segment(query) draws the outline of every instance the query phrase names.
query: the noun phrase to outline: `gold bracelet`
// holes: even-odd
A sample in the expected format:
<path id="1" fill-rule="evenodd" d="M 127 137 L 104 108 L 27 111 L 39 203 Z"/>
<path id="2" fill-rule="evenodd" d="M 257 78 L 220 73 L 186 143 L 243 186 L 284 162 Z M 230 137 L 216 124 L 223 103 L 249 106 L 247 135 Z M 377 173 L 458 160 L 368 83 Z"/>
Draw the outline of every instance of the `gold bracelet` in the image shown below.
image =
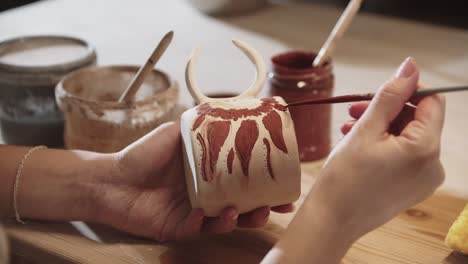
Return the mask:
<path id="1" fill-rule="evenodd" d="M 13 188 L 13 207 L 16 219 L 16 221 L 20 223 L 25 224 L 25 223 L 22 219 L 21 221 L 20 215 L 18 210 L 17 201 L 19 187 L 20 177 L 21 177 L 23 168 L 26 161 L 33 152 L 40 149 L 44 149 L 48 147 L 44 146 L 40 145 L 42 146 L 37 146 L 30 149 L 23 157 L 18 167 Z"/>

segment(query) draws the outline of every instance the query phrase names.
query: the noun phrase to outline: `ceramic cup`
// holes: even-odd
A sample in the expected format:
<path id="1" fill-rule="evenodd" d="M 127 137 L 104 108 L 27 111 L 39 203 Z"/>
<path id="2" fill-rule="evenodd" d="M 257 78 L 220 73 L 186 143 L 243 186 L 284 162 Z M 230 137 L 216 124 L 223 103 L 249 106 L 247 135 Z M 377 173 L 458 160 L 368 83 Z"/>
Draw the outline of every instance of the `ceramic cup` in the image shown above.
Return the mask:
<path id="1" fill-rule="evenodd" d="M 65 117 L 65 126 L 64 139 L 66 148 L 79 149 L 101 152 L 115 152 L 124 148 L 161 124 L 178 118 L 183 110 L 178 104 L 178 83 L 170 79 L 168 75 L 155 69 L 147 77 L 135 96 L 135 100 L 130 103 L 119 103 L 118 99 L 124 91 L 138 70 L 138 66 L 104 66 L 83 69 L 66 76 L 56 87 L 56 99 Z"/>
<path id="2" fill-rule="evenodd" d="M 202 94 L 193 77 L 193 66 L 196 55 L 189 61 L 186 70 L 186 78 L 187 86 L 197 106 L 183 113 L 181 120 L 181 129 L 184 145 L 184 161 L 186 180 L 191 203 L 194 208 L 202 208 L 207 216 L 217 216 L 225 206 L 234 206 L 242 213 L 264 206 L 275 206 L 293 202 L 300 196 L 300 163 L 293 123 L 289 111 L 282 109 L 286 102 L 280 97 L 256 99 L 256 95 L 261 91 L 266 75 L 265 66 L 259 54 L 243 42 L 233 41 L 250 59 L 257 67 L 257 79 L 246 91 L 237 96 L 229 98 L 211 98 Z"/>

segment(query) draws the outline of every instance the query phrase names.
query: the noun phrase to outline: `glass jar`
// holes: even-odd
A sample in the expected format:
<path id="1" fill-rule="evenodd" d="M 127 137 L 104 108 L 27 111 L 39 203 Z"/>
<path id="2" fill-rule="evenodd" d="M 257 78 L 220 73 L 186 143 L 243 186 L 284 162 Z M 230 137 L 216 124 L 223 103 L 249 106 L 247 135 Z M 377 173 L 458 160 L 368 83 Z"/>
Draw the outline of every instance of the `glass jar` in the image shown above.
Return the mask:
<path id="1" fill-rule="evenodd" d="M 329 58 L 321 67 L 313 67 L 312 63 L 317 53 L 297 51 L 292 51 L 276 55 L 272 59 L 272 70 L 270 74 L 269 87 L 267 92 L 268 96 L 282 96 L 287 103 L 311 99 L 318 99 L 332 96 L 334 84 L 334 76 L 332 70 L 332 62 Z M 289 109 L 294 123 L 301 161 L 312 161 L 321 159 L 327 156 L 331 149 L 331 105 L 327 104 L 321 105 L 309 105 L 292 107 Z"/>

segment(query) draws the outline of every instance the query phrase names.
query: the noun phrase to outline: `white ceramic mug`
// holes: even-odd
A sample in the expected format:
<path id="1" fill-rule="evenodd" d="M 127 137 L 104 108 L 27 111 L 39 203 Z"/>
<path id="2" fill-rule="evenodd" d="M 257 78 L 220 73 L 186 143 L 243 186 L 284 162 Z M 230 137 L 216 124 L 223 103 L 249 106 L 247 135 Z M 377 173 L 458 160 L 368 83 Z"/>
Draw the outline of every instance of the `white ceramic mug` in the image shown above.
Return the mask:
<path id="1" fill-rule="evenodd" d="M 187 64 L 186 73 L 187 87 L 193 98 L 199 105 L 183 113 L 181 120 L 181 129 L 184 145 L 184 163 L 187 186 L 192 207 L 202 208 L 207 216 L 217 216 L 226 206 L 235 206 L 241 214 L 263 206 L 275 206 L 294 202 L 300 196 L 300 166 L 297 143 L 292 119 L 288 110 L 284 109 L 285 101 L 280 97 L 258 99 L 254 98 L 262 89 L 266 76 L 266 70 L 261 56 L 246 44 L 239 41 L 233 41 L 249 58 L 255 64 L 257 71 L 257 78 L 250 88 L 236 97 L 228 98 L 210 98 L 202 94 L 193 77 L 193 66 L 198 52 L 197 50 Z"/>

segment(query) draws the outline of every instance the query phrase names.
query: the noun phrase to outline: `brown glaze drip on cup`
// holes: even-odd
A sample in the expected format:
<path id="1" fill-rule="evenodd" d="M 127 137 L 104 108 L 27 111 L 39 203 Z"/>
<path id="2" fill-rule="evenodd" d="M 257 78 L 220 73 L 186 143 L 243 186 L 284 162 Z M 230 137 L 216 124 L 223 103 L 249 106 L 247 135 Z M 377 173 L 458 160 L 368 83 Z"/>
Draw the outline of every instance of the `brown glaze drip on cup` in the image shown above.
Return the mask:
<path id="1" fill-rule="evenodd" d="M 280 96 L 288 103 L 300 101 L 317 99 L 330 97 L 333 91 L 334 79 L 331 60 L 326 61 L 323 66 L 317 67 L 311 66 L 316 54 L 308 52 L 294 51 L 280 54 L 272 58 L 272 75 L 270 82 L 268 93 L 269 96 Z M 289 108 L 294 124 L 298 145 L 299 152 L 301 161 L 311 161 L 320 159 L 326 157 L 330 151 L 331 147 L 331 141 L 330 137 L 331 129 L 331 105 L 310 105 L 308 106 L 297 106 Z"/>
<path id="2" fill-rule="evenodd" d="M 205 143 L 203 138 L 200 133 L 197 133 L 197 139 L 199 142 L 201 146 L 202 150 L 202 162 L 201 166 L 202 178 L 205 182 L 206 181 L 210 182 L 212 179 L 208 177 L 206 170 L 207 151 Z"/>
<path id="3" fill-rule="evenodd" d="M 267 152 L 266 156 L 267 164 L 267 168 L 272 179 L 273 179 L 274 181 L 275 177 L 273 173 L 271 162 L 271 148 L 269 142 L 266 138 L 263 138 L 263 142 L 266 148 Z"/>
<path id="4" fill-rule="evenodd" d="M 253 148 L 257 140 L 259 135 L 259 131 L 257 123 L 253 120 L 242 120 L 241 125 L 236 134 L 235 141 L 235 149 L 240 161 L 243 173 L 247 178 L 249 175 L 248 171 L 251 157 Z"/>
<path id="5" fill-rule="evenodd" d="M 207 131 L 208 142 L 210 158 L 210 172 L 212 175 L 215 171 L 215 166 L 218 160 L 220 150 L 224 143 L 229 133 L 230 127 L 231 125 L 229 121 L 215 121 L 208 124 Z"/>
<path id="6" fill-rule="evenodd" d="M 228 154 L 227 159 L 227 166 L 229 174 L 232 174 L 233 163 L 234 159 L 234 150 L 231 148 Z"/>
<path id="7" fill-rule="evenodd" d="M 277 148 L 278 148 L 282 151 L 287 154 L 288 152 L 284 139 L 282 129 L 282 123 L 280 115 L 277 112 L 273 111 L 269 113 L 262 119 L 262 121 L 265 127 L 268 131 L 270 135 L 271 139 Z"/>

